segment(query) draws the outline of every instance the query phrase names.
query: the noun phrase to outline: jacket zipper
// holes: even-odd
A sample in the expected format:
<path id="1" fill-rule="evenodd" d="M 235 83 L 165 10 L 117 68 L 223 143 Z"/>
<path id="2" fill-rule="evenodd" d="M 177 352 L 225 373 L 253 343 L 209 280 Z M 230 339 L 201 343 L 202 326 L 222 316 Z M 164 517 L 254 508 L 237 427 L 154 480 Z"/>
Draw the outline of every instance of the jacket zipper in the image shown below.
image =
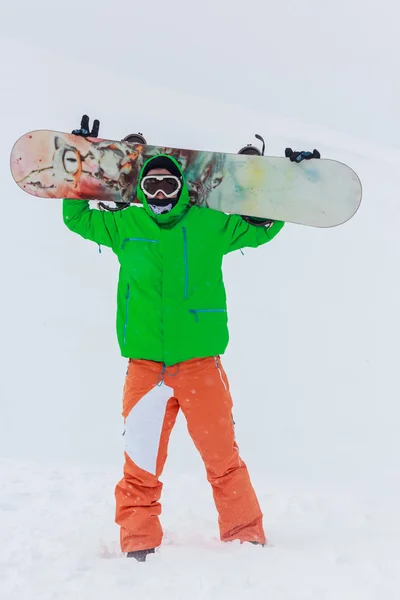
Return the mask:
<path id="1" fill-rule="evenodd" d="M 183 232 L 184 252 L 184 263 L 185 277 L 184 294 L 184 298 L 187 299 L 188 295 L 188 265 L 187 244 L 187 236 L 186 227 L 181 228 Z"/>
<path id="2" fill-rule="evenodd" d="M 130 289 L 130 284 L 127 284 L 127 287 L 125 297 L 126 302 L 125 307 L 126 310 L 125 315 L 124 331 L 123 338 L 123 342 L 125 346 L 126 344 L 126 339 L 128 322 L 129 314 L 129 309 Z"/>
<path id="3" fill-rule="evenodd" d="M 189 312 L 194 314 L 196 318 L 196 321 L 198 321 L 198 313 L 215 313 L 226 312 L 226 309 L 190 309 Z"/>
<path id="4" fill-rule="evenodd" d="M 151 243 L 159 243 L 159 240 L 156 240 L 144 238 L 125 238 L 122 243 L 122 249 L 124 249 L 126 242 L 139 241 Z"/>

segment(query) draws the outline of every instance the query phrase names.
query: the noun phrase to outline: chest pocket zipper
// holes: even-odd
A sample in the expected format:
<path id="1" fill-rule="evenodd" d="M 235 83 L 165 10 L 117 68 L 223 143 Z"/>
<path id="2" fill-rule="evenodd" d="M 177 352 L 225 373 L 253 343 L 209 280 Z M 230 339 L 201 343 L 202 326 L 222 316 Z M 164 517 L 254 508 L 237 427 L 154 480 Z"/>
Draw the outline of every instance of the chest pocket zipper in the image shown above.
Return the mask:
<path id="1" fill-rule="evenodd" d="M 140 238 L 136 237 L 138 238 L 125 238 L 123 241 L 121 247 L 123 251 L 125 248 L 126 243 L 131 242 L 137 241 L 140 242 L 155 243 L 159 243 L 159 240 L 155 240 L 146 238 Z"/>

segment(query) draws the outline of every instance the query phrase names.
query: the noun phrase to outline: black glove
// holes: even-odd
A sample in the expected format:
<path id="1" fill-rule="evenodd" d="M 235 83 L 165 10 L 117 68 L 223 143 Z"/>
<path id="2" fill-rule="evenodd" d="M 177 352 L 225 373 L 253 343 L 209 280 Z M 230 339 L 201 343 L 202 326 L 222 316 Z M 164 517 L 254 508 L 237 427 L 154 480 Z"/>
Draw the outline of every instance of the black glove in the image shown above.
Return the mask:
<path id="1" fill-rule="evenodd" d="M 320 152 L 314 148 L 313 152 L 307 151 L 294 151 L 290 148 L 285 148 L 285 156 L 290 159 L 291 162 L 299 163 L 304 160 L 317 159 L 321 158 Z"/>
<path id="2" fill-rule="evenodd" d="M 265 226 L 270 227 L 274 222 L 273 220 L 269 219 L 262 218 L 249 216 L 245 215 L 241 215 L 243 219 L 244 220 L 250 224 L 257 226 Z"/>
<path id="3" fill-rule="evenodd" d="M 98 136 L 100 122 L 97 119 L 93 121 L 92 131 L 89 131 L 89 118 L 87 115 L 83 115 L 82 117 L 80 129 L 76 129 L 72 131 L 72 134 L 84 137 L 92 137 L 97 138 Z"/>

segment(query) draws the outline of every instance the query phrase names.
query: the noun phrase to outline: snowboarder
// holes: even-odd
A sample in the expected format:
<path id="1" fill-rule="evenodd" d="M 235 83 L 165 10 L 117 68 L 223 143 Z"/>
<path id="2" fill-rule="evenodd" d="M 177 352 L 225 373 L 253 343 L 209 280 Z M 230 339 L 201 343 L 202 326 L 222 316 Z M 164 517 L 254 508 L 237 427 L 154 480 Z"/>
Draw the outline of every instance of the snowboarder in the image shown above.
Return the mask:
<path id="1" fill-rule="evenodd" d="M 90 209 L 88 201 L 63 200 L 63 218 L 68 228 L 85 238 L 112 248 L 119 260 L 120 270 L 117 297 L 117 334 L 122 356 L 129 360 L 123 395 L 123 416 L 125 424 L 125 461 L 123 477 L 116 487 L 116 521 L 120 527 L 121 550 L 142 562 L 162 543 L 162 528 L 159 520 L 162 485 L 160 478 L 167 455 L 168 440 L 179 410 L 183 411 L 190 435 L 204 462 L 219 516 L 220 537 L 223 542 L 237 540 L 264 545 L 266 540 L 262 522 L 263 516 L 246 467 L 236 444 L 229 384 L 220 359 L 228 344 L 227 309 L 222 273 L 222 261 L 225 254 L 246 247 L 257 247 L 272 240 L 283 227 L 284 223 L 226 214 L 191 205 L 184 175 L 178 161 L 166 155 L 158 155 L 145 163 L 139 175 L 137 197 L 142 206 L 136 205 L 118 212 L 105 212 Z M 89 136 L 88 119 L 76 133 Z"/>

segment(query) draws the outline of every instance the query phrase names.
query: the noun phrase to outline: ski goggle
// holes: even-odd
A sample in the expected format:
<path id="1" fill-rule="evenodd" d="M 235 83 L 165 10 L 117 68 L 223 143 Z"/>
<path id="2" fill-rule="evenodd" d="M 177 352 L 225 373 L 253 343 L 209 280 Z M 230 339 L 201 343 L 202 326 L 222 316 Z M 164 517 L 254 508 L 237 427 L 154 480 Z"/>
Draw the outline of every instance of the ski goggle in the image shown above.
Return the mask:
<path id="1" fill-rule="evenodd" d="M 178 194 L 182 186 L 181 180 L 177 177 L 173 175 L 149 175 L 142 178 L 140 186 L 146 197 L 151 199 L 156 197 L 156 195 L 161 191 L 166 198 L 171 198 Z"/>

